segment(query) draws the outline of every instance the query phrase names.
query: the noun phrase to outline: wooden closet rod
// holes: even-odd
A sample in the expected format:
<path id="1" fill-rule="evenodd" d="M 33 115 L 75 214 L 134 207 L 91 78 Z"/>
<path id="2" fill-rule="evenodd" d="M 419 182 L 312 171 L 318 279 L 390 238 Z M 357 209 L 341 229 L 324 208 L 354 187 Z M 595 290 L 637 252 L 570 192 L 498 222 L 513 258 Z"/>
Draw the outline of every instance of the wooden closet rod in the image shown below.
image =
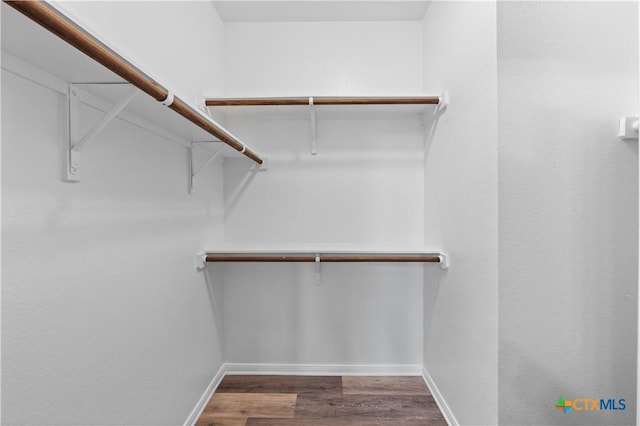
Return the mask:
<path id="1" fill-rule="evenodd" d="M 28 1 L 2 0 L 7 4 L 48 30 L 127 81 L 159 102 L 167 101 L 169 103 L 170 92 L 84 30 L 59 13 L 44 1 Z M 263 163 L 262 159 L 255 153 L 202 113 L 193 108 L 177 97 L 167 106 L 196 125 L 259 164 Z"/>
<path id="2" fill-rule="evenodd" d="M 416 262 L 437 263 L 441 262 L 440 257 L 431 255 L 319 255 L 319 262 Z M 312 255 L 267 255 L 263 256 L 251 255 L 236 255 L 210 254 L 206 256 L 206 262 L 316 262 L 316 256 Z"/>
<path id="3" fill-rule="evenodd" d="M 436 96 L 422 96 L 420 97 L 313 97 L 313 105 L 374 105 L 405 104 L 439 104 L 440 98 Z M 280 105 L 284 106 L 289 105 L 310 105 L 310 97 L 286 97 L 280 98 L 276 97 L 274 98 L 210 98 L 205 100 L 205 106 L 261 106 Z"/>

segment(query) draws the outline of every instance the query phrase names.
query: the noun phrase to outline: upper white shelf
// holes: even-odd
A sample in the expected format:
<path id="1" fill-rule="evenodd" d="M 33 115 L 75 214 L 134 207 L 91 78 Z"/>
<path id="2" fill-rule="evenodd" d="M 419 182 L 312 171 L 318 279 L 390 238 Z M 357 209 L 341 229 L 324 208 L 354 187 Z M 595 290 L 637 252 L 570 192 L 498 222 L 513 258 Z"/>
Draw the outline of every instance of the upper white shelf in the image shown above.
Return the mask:
<path id="1" fill-rule="evenodd" d="M 2 69 L 29 79 L 66 95 L 70 84 L 82 83 L 82 90 L 91 93 L 98 100 L 91 105 L 104 110 L 100 105 L 117 104 L 130 89 L 125 83 L 129 83 L 148 95 L 137 96 L 126 106 L 126 112 L 150 123 L 152 128 L 157 127 L 165 130 L 164 135 L 183 144 L 193 140 L 220 140 L 257 162 L 262 162 L 249 148 L 197 107 L 174 95 L 173 91 L 155 80 L 118 53 L 105 42 L 99 39 L 45 2 L 13 2 L 10 6 L 2 2 Z"/>
<path id="2" fill-rule="evenodd" d="M 300 97 L 267 97 L 245 98 L 205 98 L 205 104 L 210 110 L 230 117 L 241 116 L 261 117 L 271 119 L 309 119 L 309 110 L 312 108 L 318 119 L 380 119 L 416 117 L 421 117 L 425 112 L 440 108 L 447 102 L 444 96 L 304 96 Z"/>
<path id="3" fill-rule="evenodd" d="M 338 105 L 432 105 L 440 103 L 440 96 L 369 96 L 365 97 L 347 96 L 319 96 L 317 97 L 309 96 L 307 97 L 269 97 L 247 98 L 209 98 L 205 99 L 205 106 L 276 106 L 299 105 L 315 105 L 317 106 Z"/>
<path id="4" fill-rule="evenodd" d="M 423 247 L 407 247 L 401 248 L 394 246 L 347 244 L 281 244 L 277 245 L 245 244 L 226 244 L 222 246 L 210 248 L 202 252 L 196 254 L 196 269 L 203 269 L 208 262 L 314 262 L 318 263 L 323 262 L 420 262 L 439 263 L 442 269 L 448 269 L 450 260 L 448 254 L 439 249 Z"/>
<path id="5" fill-rule="evenodd" d="M 436 255 L 441 254 L 441 250 L 435 247 L 415 246 L 382 245 L 370 244 L 344 244 L 326 243 L 290 244 L 284 243 L 280 244 L 232 243 L 225 243 L 219 246 L 209 247 L 204 250 L 208 253 L 224 253 L 241 254 L 254 253 L 267 254 L 280 253 L 299 254 L 322 253 L 330 253 L 347 254 L 351 253 L 372 254 L 394 254 L 398 255 L 407 254 L 422 254 L 426 255 L 431 254 Z"/>

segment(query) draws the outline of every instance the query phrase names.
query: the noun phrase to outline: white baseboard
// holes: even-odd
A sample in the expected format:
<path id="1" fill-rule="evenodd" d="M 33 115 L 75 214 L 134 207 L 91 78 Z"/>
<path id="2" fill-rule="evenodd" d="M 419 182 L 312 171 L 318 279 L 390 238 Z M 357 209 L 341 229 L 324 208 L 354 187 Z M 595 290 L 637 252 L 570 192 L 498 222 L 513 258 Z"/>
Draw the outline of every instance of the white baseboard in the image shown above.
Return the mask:
<path id="1" fill-rule="evenodd" d="M 440 392 L 437 386 L 427 371 L 423 366 L 422 371 L 422 376 L 425 382 L 438 406 L 449 426 L 459 426 L 459 423 L 447 403 L 443 396 Z"/>
<path id="2" fill-rule="evenodd" d="M 183 426 L 190 426 L 194 425 L 204 410 L 207 404 L 224 377 L 226 373 L 225 364 L 223 364 L 213 378 L 201 397 L 198 401 L 193 409 L 185 421 Z"/>
<path id="3" fill-rule="evenodd" d="M 270 364 L 226 363 L 225 368 L 226 374 L 258 374 L 311 375 L 323 376 L 332 375 L 360 375 L 383 376 L 421 376 L 422 365 L 404 364 L 396 365 L 360 364 Z"/>

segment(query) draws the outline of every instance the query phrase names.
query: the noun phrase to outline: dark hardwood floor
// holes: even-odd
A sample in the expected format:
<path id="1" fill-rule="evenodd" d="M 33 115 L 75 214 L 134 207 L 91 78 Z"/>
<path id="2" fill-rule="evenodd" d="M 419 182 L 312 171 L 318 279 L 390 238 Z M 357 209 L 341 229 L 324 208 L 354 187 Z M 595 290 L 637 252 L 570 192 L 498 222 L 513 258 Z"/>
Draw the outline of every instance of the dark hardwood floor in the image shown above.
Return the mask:
<path id="1" fill-rule="evenodd" d="M 304 426 L 308 425 L 325 426 L 446 426 L 446 422 L 421 377 L 305 376 L 233 375 L 225 377 L 200 416 L 197 426 Z"/>

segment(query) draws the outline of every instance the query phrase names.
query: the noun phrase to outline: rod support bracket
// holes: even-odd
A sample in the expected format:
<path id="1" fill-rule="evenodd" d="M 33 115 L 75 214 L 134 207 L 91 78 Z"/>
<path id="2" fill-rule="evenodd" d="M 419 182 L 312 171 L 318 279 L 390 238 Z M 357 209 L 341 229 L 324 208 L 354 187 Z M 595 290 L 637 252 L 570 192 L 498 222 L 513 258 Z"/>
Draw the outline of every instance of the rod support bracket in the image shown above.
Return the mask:
<path id="1" fill-rule="evenodd" d="M 258 171 L 267 171 L 269 168 L 269 157 L 261 157 L 262 161 L 263 160 L 262 164 L 258 164 L 256 163 L 252 165 L 252 169 Z"/>
<path id="2" fill-rule="evenodd" d="M 159 102 L 163 103 L 161 104 L 168 107 L 172 105 L 174 101 L 175 97 L 174 93 L 168 89 L 166 98 L 162 101 Z"/>
<path id="3" fill-rule="evenodd" d="M 206 257 L 207 257 L 207 253 L 203 251 L 196 253 L 195 258 L 195 263 L 196 269 L 197 271 L 201 271 L 205 269 L 207 264 Z"/>
<path id="4" fill-rule="evenodd" d="M 620 118 L 619 122 L 619 126 L 618 137 L 622 140 L 638 140 L 639 136 L 639 116 L 626 116 Z"/>
<path id="5" fill-rule="evenodd" d="M 320 254 L 316 252 L 315 259 L 315 285 L 321 285 L 321 267 Z"/>
<path id="6" fill-rule="evenodd" d="M 81 135 L 80 128 L 80 104 L 82 101 L 82 95 L 81 86 L 89 85 L 89 83 L 79 84 L 70 83 L 68 86 L 67 97 L 67 116 L 66 124 L 67 130 L 65 152 L 65 172 L 63 179 L 69 182 L 79 182 L 80 147 L 98 135 L 120 112 L 124 110 L 140 91 L 134 87 L 119 101 L 99 120 L 85 133 Z M 101 85 L 110 83 L 91 83 L 91 85 Z"/>
<path id="7" fill-rule="evenodd" d="M 450 96 L 448 91 L 445 91 L 440 95 L 438 105 L 436 109 L 436 114 L 444 113 L 447 109 L 449 105 L 450 101 Z"/>
<path id="8" fill-rule="evenodd" d="M 450 265 L 450 258 L 449 254 L 445 252 L 441 252 L 439 255 L 440 260 L 439 265 L 441 269 L 445 270 L 449 269 Z"/>
<path id="9" fill-rule="evenodd" d="M 194 185 L 195 177 L 205 168 L 212 163 L 215 159 L 219 157 L 227 147 L 226 143 L 222 148 L 215 153 L 201 166 L 196 170 L 194 166 L 194 145 L 202 143 L 216 143 L 221 141 L 191 141 L 189 148 L 188 147 L 189 153 L 189 186 L 188 190 L 189 194 L 194 194 Z"/>
<path id="10" fill-rule="evenodd" d="M 310 124 L 311 140 L 311 155 L 318 155 L 317 135 L 316 116 L 316 111 L 313 97 L 309 97 Z"/>

